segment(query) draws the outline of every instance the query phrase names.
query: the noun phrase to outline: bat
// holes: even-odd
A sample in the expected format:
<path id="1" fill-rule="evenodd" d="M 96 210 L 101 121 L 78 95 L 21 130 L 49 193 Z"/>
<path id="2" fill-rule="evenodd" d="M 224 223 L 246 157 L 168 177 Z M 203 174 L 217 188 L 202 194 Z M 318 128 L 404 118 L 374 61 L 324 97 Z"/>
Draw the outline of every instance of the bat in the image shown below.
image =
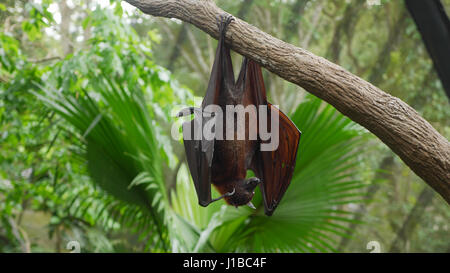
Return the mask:
<path id="1" fill-rule="evenodd" d="M 265 214 L 269 216 L 273 213 L 287 189 L 290 183 L 294 170 L 301 133 L 290 119 L 274 106 L 267 102 L 265 88 L 261 68 L 257 63 L 244 57 L 237 81 L 235 81 L 229 48 L 225 45 L 225 35 L 227 27 L 235 18 L 222 16 L 218 21 L 220 34 L 214 62 L 207 89 L 201 108 L 189 107 L 177 114 L 178 117 L 195 114 L 193 119 L 183 123 L 183 137 L 186 156 L 189 168 L 195 187 L 199 204 L 206 207 L 212 202 L 219 200 L 223 198 L 228 204 L 236 207 L 246 205 L 255 208 L 251 201 L 254 195 L 255 188 L 259 185 L 263 198 Z M 222 111 L 227 112 L 227 106 L 241 105 L 245 107 L 254 105 L 256 109 L 266 109 L 256 113 L 256 119 L 249 114 L 245 122 L 245 136 L 242 140 L 236 137 L 242 129 L 236 126 L 237 116 L 231 116 L 231 123 L 227 119 L 219 125 L 215 123 L 214 132 L 209 136 L 202 135 L 204 127 L 208 122 L 216 122 L 219 117 L 215 111 L 207 111 L 208 106 L 216 105 Z M 278 148 L 273 150 L 263 150 L 261 145 L 269 142 L 262 137 L 261 119 L 268 122 L 267 128 L 273 130 L 278 129 Z M 219 129 L 225 130 L 232 135 L 233 139 L 216 137 Z M 211 184 L 215 186 L 221 196 L 215 199 L 211 198 Z M 256 125 L 257 137 L 251 138 L 249 129 Z M 246 178 L 248 169 L 254 171 L 255 177 Z"/>

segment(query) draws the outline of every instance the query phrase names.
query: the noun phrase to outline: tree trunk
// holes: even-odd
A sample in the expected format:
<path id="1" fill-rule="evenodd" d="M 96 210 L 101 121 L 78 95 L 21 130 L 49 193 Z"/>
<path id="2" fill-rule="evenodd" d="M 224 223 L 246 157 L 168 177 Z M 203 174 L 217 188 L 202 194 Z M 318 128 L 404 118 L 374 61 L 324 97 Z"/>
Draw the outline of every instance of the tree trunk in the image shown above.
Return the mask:
<path id="1" fill-rule="evenodd" d="M 380 181 L 385 180 L 392 178 L 392 168 L 394 165 L 394 157 L 392 153 L 383 158 L 379 166 L 379 169 L 368 188 L 365 196 L 364 197 L 365 202 L 359 205 L 351 222 L 346 233 L 346 236 L 343 236 L 338 247 L 338 251 L 340 252 L 344 251 L 350 241 L 352 235 L 355 231 L 358 226 L 358 222 L 362 220 L 366 213 L 368 204 L 370 203 L 380 187 Z"/>
<path id="2" fill-rule="evenodd" d="M 406 11 L 402 11 L 398 19 L 394 24 L 393 29 L 389 33 L 387 41 L 384 45 L 382 50 L 377 61 L 372 69 L 371 74 L 368 79 L 372 84 L 377 84 L 382 81 L 382 77 L 390 63 L 392 50 L 400 43 L 402 37 L 403 37 L 402 33 L 405 31 L 407 19 L 407 15 Z"/>
<path id="3" fill-rule="evenodd" d="M 414 206 L 411 210 L 409 214 L 399 230 L 390 248 L 390 252 L 404 252 L 405 244 L 406 246 L 407 239 L 412 233 L 414 229 L 419 222 L 426 208 L 431 202 L 435 192 L 426 186 L 425 187 L 420 194 Z"/>
<path id="4" fill-rule="evenodd" d="M 303 15 L 306 5 L 309 1 L 310 0 L 298 0 L 292 5 L 290 15 L 287 22 L 285 26 L 284 36 L 284 40 L 286 40 L 290 37 L 294 35 L 299 27 L 300 21 L 303 16 Z"/>
<path id="5" fill-rule="evenodd" d="M 361 8 L 365 2 L 364 0 L 357 0 L 356 3 L 348 3 L 342 19 L 337 25 L 334 32 L 333 36 L 332 41 L 329 47 L 329 51 L 326 55 L 328 56 L 330 60 L 334 62 L 338 62 L 340 57 L 341 49 L 341 38 L 343 35 L 348 33 L 353 34 L 353 29 L 357 22 L 359 17 L 359 13 Z"/>
<path id="6" fill-rule="evenodd" d="M 256 61 L 269 70 L 283 78 L 302 87 L 309 92 L 331 104 L 339 111 L 372 132 L 394 151 L 411 169 L 443 197 L 450 204 L 450 142 L 441 135 L 411 107 L 399 99 L 388 94 L 371 84 L 347 71 L 341 67 L 307 51 L 284 42 L 265 33 L 253 26 L 235 17 L 226 34 L 226 41 L 233 50 Z M 151 15 L 179 19 L 194 25 L 217 39 L 219 34 L 216 20 L 220 15 L 227 14 L 211 1 L 199 0 L 125 0 L 130 4 Z"/>
<path id="7" fill-rule="evenodd" d="M 65 56 L 73 52 L 73 46 L 70 37 L 70 26 L 71 18 L 72 11 L 65 1 L 60 1 L 58 4 L 61 15 L 60 31 L 61 37 L 61 42 L 63 54 L 63 56 Z"/>

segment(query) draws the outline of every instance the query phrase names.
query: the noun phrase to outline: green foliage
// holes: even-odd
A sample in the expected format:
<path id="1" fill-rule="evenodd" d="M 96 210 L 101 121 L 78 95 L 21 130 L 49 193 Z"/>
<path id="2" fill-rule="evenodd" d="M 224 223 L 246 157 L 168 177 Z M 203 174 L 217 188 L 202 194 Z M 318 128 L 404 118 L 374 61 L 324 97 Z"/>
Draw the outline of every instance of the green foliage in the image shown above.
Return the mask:
<path id="1" fill-rule="evenodd" d="M 24 8 L 29 14 L 30 19 L 22 21 L 22 28 L 23 30 L 31 41 L 38 39 L 42 37 L 42 28 L 49 26 L 53 22 L 53 18 L 52 13 L 48 11 L 49 6 L 52 1 L 46 0 L 39 4 L 32 2 L 26 3 Z"/>
<path id="2" fill-rule="evenodd" d="M 178 43 L 181 24 L 176 20 L 162 20 L 131 12 L 119 1 L 102 1 L 102 8 L 90 1 L 76 0 L 67 6 L 70 16 L 59 19 L 57 1 L 6 1 L 0 6 L 0 199 L 0 251 L 63 251 L 68 240 L 79 240 L 83 252 L 155 251 L 162 252 L 335 252 L 342 238 L 354 235 L 349 246 L 343 251 L 364 251 L 369 237 L 380 241 L 384 251 L 414 203 L 423 183 L 396 159 L 393 165 L 394 174 L 383 182 L 371 205 L 367 202 L 362 203 L 368 212 L 363 220 L 369 223 L 354 230 L 354 207 L 361 202 L 385 149 L 364 130 L 318 99 L 304 94 L 300 88 L 264 71 L 270 101 L 287 113 L 303 133 L 294 178 L 279 207 L 272 217 L 265 216 L 259 189 L 254 199 L 257 210 L 225 206 L 222 200 L 204 208 L 199 205 L 185 160 L 182 143 L 169 137 L 173 119 L 170 112 L 179 105 L 192 105 L 194 96 L 176 81 L 184 82 L 202 97 L 209 74 L 216 41 L 198 29 L 187 27 L 183 42 Z M 380 7 L 363 7 L 353 15 L 354 23 L 340 33 L 338 63 L 350 71 L 369 79 L 376 73 L 381 73 L 377 85 L 406 101 L 432 122 L 437 129 L 448 136 L 448 102 L 412 20 L 408 19 L 399 32 L 399 42 L 389 40 L 405 7 L 399 1 L 383 1 Z M 348 1 L 268 1 L 254 1 L 243 19 L 271 34 L 326 57 L 335 32 L 349 5 Z M 449 240 L 442 240 L 448 230 L 445 220 L 448 210 L 443 201 L 435 198 L 422 223 L 422 228 L 411 236 L 408 250 L 445 251 Z M 233 14 L 241 14 L 245 1 L 218 1 L 218 5 Z M 60 39 L 58 20 L 70 24 L 68 37 Z M 66 55 L 61 54 L 65 42 L 73 49 Z M 173 72 L 156 65 L 167 65 L 173 61 Z M 384 55 L 385 42 L 392 42 L 389 53 Z M 300 17 L 294 9 L 306 3 Z M 42 222 L 44 227 L 33 226 Z"/>
<path id="3" fill-rule="evenodd" d="M 120 219 L 134 221 L 140 231 L 146 228 L 146 234 L 152 234 L 157 245 L 150 245 L 154 249 L 164 249 L 167 235 L 163 224 L 167 221 L 165 215 L 168 205 L 162 173 L 162 164 L 173 157 L 167 136 L 161 134 L 154 119 L 161 119 L 162 123 L 168 121 L 170 108 L 168 103 L 186 97 L 187 93 L 175 84 L 168 81 L 168 72 L 154 65 L 151 61 L 150 41 L 141 41 L 132 29 L 111 11 L 97 8 L 89 19 L 89 24 L 95 29 L 88 50 L 75 56 L 69 56 L 63 61 L 59 63 L 48 77 L 50 85 L 45 90 L 45 96 L 34 93 L 69 123 L 76 128 L 86 150 L 85 155 L 90 175 L 95 183 L 118 200 Z M 62 93 L 52 88 L 51 84 L 63 89 Z"/>
<path id="4" fill-rule="evenodd" d="M 108 193 L 129 206 L 123 206 L 127 211 L 120 211 L 122 216 L 137 212 L 133 205 L 138 206 L 145 214 L 141 220 L 150 223 L 151 221 L 162 239 L 161 224 L 164 220 L 164 216 L 159 214 L 163 213 L 165 204 L 163 200 L 164 188 L 160 171 L 160 159 L 154 131 L 152 127 L 149 113 L 142 96 L 142 92 L 130 92 L 124 84 L 120 88 L 105 78 L 101 77 L 93 88 L 101 94 L 104 107 L 100 107 L 86 92 L 78 97 L 61 95 L 54 91 L 46 91 L 46 97 L 38 96 L 67 121 L 77 128 L 86 144 L 86 152 L 87 166 L 93 181 Z"/>
<path id="5" fill-rule="evenodd" d="M 10 36 L 4 33 L 0 33 L 0 62 L 2 65 L 2 71 L 3 73 L 8 72 L 13 72 L 16 68 L 16 63 L 18 63 L 19 51 L 19 43 L 17 40 Z"/>

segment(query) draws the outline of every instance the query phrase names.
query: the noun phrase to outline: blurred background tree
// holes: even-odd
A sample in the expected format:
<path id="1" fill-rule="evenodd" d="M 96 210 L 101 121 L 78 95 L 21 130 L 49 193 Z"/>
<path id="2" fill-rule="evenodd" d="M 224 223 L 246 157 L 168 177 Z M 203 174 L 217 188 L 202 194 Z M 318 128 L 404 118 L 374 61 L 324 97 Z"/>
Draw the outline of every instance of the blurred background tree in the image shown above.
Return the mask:
<path id="1" fill-rule="evenodd" d="M 127 4 L 116 1 L 51 0 L 17 1 L 3 0 L 0 7 L 0 252 L 64 252 L 69 241 L 79 241 L 83 252 L 155 251 L 160 252 L 230 252 L 239 251 L 262 252 L 365 252 L 368 241 L 379 241 L 383 252 L 448 252 L 450 248 L 448 205 L 377 139 L 326 104 L 292 84 L 264 70 L 269 99 L 287 113 L 303 133 L 296 170 L 290 187 L 275 214 L 268 219 L 262 212 L 259 192 L 254 199 L 258 209 L 225 207 L 222 200 L 204 208 L 199 206 L 185 161 L 182 141 L 171 138 L 172 113 L 182 105 L 195 105 L 204 93 L 214 57 L 216 41 L 194 27 L 179 21 L 145 16 Z M 417 30 L 402 1 L 382 0 L 381 5 L 369 6 L 364 0 L 340 1 L 301 0 L 227 1 L 217 0 L 219 6 L 270 34 L 331 60 L 410 104 L 445 137 L 450 137 L 450 106 Z M 241 57 L 233 53 L 234 65 L 238 68 Z M 448 13 L 450 1 L 441 0 Z"/>

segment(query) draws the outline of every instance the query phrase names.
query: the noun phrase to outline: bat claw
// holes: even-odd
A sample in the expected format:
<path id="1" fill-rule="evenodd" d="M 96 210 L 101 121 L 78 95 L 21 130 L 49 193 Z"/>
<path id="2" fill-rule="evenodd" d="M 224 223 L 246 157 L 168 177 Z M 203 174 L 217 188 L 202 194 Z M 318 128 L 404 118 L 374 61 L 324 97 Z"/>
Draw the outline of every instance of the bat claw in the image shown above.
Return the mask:
<path id="1" fill-rule="evenodd" d="M 235 191 L 235 189 L 234 187 L 232 192 L 229 192 L 225 194 L 227 197 L 234 195 Z"/>
<path id="2" fill-rule="evenodd" d="M 218 26 L 219 30 L 219 32 L 224 34 L 226 31 L 227 26 L 233 21 L 236 19 L 231 15 L 229 14 L 224 13 L 226 14 L 221 14 L 216 17 L 216 22 Z"/>

